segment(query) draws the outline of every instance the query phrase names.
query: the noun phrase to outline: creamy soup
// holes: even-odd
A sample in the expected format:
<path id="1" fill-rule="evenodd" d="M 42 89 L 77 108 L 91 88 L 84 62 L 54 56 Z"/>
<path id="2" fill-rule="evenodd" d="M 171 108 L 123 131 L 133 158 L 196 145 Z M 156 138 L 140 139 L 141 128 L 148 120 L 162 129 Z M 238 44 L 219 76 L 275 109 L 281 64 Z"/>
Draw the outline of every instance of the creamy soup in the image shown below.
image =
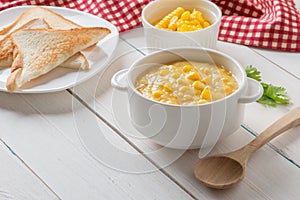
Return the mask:
<path id="1" fill-rule="evenodd" d="M 209 63 L 204 63 L 189 61 L 179 61 L 174 63 L 152 68 L 138 77 L 135 85 L 137 90 L 144 96 L 159 102 L 170 104 L 185 105 L 193 105 L 202 104 L 220 99 L 225 97 L 237 90 L 238 84 L 235 78 L 230 71 L 226 70 L 224 67 Z"/>

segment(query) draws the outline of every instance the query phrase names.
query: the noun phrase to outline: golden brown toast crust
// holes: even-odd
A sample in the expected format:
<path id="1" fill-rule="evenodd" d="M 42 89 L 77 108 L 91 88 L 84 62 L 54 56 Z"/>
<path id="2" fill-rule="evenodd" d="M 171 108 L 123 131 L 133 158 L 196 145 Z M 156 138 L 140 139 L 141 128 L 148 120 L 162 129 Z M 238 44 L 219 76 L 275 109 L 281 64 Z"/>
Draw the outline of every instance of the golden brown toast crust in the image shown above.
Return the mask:
<path id="1" fill-rule="evenodd" d="M 18 51 L 16 48 L 14 51 L 14 56 L 13 54 L 14 60 L 13 64 L 11 68 L 11 73 L 8 78 L 6 82 L 6 86 L 8 91 L 11 92 L 15 91 L 17 88 L 16 80 L 18 76 L 19 77 L 22 72 L 22 62 L 23 64 L 22 59 L 23 61 L 22 56 Z"/>
<path id="2" fill-rule="evenodd" d="M 41 20 L 41 19 L 36 18 L 29 21 L 22 26 L 12 32 L 13 33 L 8 34 L 0 40 L 0 61 L 6 64 L 8 63 L 12 63 L 13 57 L 12 58 L 13 49 L 13 45 L 11 41 L 11 34 L 15 33 L 16 32 L 31 26 L 33 24 L 38 20 Z M 43 20 L 42 19 L 43 23 L 46 24 L 44 25 L 49 27 L 49 25 Z M 0 63 L 0 68 L 1 66 L 1 64 L 3 63 Z"/>
<path id="3" fill-rule="evenodd" d="M 70 20 L 65 18 L 59 14 L 49 9 L 43 7 L 37 6 L 35 7 L 33 7 L 25 11 L 11 24 L 4 28 L 0 30 L 0 35 L 4 35 L 6 34 L 17 24 L 27 15 L 31 13 L 36 11 L 37 9 L 44 10 L 42 11 L 50 13 L 52 14 L 60 18 L 61 18 L 61 20 L 69 22 L 69 23 L 75 25 L 73 26 L 81 27 L 80 25 Z"/>

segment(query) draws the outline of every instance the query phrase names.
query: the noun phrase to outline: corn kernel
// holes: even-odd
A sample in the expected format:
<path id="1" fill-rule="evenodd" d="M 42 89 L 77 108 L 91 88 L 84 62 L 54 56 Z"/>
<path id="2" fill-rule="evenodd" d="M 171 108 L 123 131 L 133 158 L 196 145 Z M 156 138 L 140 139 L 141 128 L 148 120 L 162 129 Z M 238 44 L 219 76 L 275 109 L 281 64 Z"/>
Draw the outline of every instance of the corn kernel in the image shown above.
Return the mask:
<path id="1" fill-rule="evenodd" d="M 192 66 L 190 65 L 185 65 L 182 70 L 184 71 L 182 72 L 189 72 L 192 68 Z"/>
<path id="2" fill-rule="evenodd" d="M 184 94 L 181 92 L 177 92 L 177 98 L 183 98 Z"/>
<path id="3" fill-rule="evenodd" d="M 165 75 L 169 74 L 169 70 L 168 69 L 164 69 L 160 71 L 160 75 L 163 76 L 167 76 Z"/>
<path id="4" fill-rule="evenodd" d="M 182 79 L 177 79 L 176 83 L 177 81 L 177 84 L 181 85 L 185 84 L 186 81 Z"/>
<path id="5" fill-rule="evenodd" d="M 148 81 L 144 79 L 141 79 L 139 82 L 139 84 L 147 85 L 148 83 Z"/>
<path id="6" fill-rule="evenodd" d="M 176 23 L 177 28 L 178 27 L 182 25 L 183 24 L 183 20 L 182 19 L 178 19 Z"/>
<path id="7" fill-rule="evenodd" d="M 176 11 L 173 11 L 175 15 L 179 17 L 180 16 L 181 16 L 184 11 L 184 8 L 180 7 L 178 7 L 174 10 Z"/>
<path id="8" fill-rule="evenodd" d="M 204 28 L 211 26 L 209 25 L 211 24 L 207 21 L 204 21 L 203 24 L 202 24 Z"/>
<path id="9" fill-rule="evenodd" d="M 192 85 L 194 89 L 201 90 L 206 86 L 201 82 L 198 80 L 196 81 L 194 81 Z"/>
<path id="10" fill-rule="evenodd" d="M 193 25 L 187 25 L 187 31 L 193 31 L 194 29 Z"/>
<path id="11" fill-rule="evenodd" d="M 190 21 L 190 25 L 201 26 L 201 25 L 198 19 L 195 19 Z"/>
<path id="12" fill-rule="evenodd" d="M 154 98 L 158 98 L 161 97 L 162 93 L 161 91 L 154 91 L 153 94 L 152 94 Z"/>
<path id="13" fill-rule="evenodd" d="M 168 26 L 168 28 L 174 31 L 178 28 L 177 27 L 176 23 L 178 19 L 178 17 L 177 16 L 173 16 L 170 21 L 170 22 Z"/>
<path id="14" fill-rule="evenodd" d="M 227 95 L 231 94 L 233 92 L 231 87 L 226 85 L 225 87 L 224 85 L 224 90 L 226 94 Z"/>
<path id="15" fill-rule="evenodd" d="M 172 87 L 171 83 L 165 83 L 164 86 L 164 91 L 168 92 L 172 92 Z"/>
<path id="16" fill-rule="evenodd" d="M 195 30 L 199 30 L 203 29 L 203 28 L 199 23 L 195 28 L 197 29 Z"/>
<path id="17" fill-rule="evenodd" d="M 184 20 L 189 20 L 190 18 L 190 13 L 191 15 L 190 11 L 186 10 L 188 11 L 184 11 L 181 16 L 181 19 Z"/>
<path id="18" fill-rule="evenodd" d="M 189 31 L 193 31 L 198 30 L 198 27 L 195 25 L 188 25 L 188 29 Z"/>
<path id="19" fill-rule="evenodd" d="M 194 98 L 190 95 L 184 95 L 184 97 L 183 97 L 185 101 L 192 101 L 193 99 Z"/>
<path id="20" fill-rule="evenodd" d="M 168 65 L 168 69 L 172 71 L 176 70 L 178 68 L 173 65 Z"/>
<path id="21" fill-rule="evenodd" d="M 203 72 L 206 74 L 211 74 L 211 70 L 207 67 L 203 69 Z"/>
<path id="22" fill-rule="evenodd" d="M 202 23 L 202 26 L 205 21 L 205 19 L 201 14 L 198 18 L 198 19 L 201 25 Z"/>
<path id="23" fill-rule="evenodd" d="M 173 16 L 177 16 L 177 17 L 181 16 L 184 11 L 185 10 L 181 7 L 177 7 L 177 8 L 167 15 L 157 23 L 155 25 L 156 27 L 161 28 L 167 28 Z"/>
<path id="24" fill-rule="evenodd" d="M 229 78 L 225 77 L 225 78 L 220 79 L 225 83 L 229 82 Z"/>
<path id="25" fill-rule="evenodd" d="M 228 71 L 226 72 L 228 76 L 232 76 L 232 72 L 230 71 Z"/>
<path id="26" fill-rule="evenodd" d="M 207 87 L 205 87 L 200 96 L 202 97 L 200 98 L 210 101 L 211 99 L 211 92 L 209 88 Z"/>
<path id="27" fill-rule="evenodd" d="M 204 99 L 200 99 L 197 103 L 198 104 L 204 104 L 208 102 L 208 101 Z"/>
<path id="28" fill-rule="evenodd" d="M 227 85 L 232 88 L 236 85 L 232 82 L 228 82 Z"/>
<path id="29" fill-rule="evenodd" d="M 202 92 L 202 90 L 194 90 L 194 94 L 196 97 L 200 97 L 200 96 Z"/>
<path id="30" fill-rule="evenodd" d="M 198 25 L 199 23 L 199 21 L 197 20 L 180 20 L 178 23 L 179 26 L 184 24 L 189 25 Z"/>
<path id="31" fill-rule="evenodd" d="M 185 92 L 189 90 L 190 88 L 187 86 L 183 86 L 179 88 L 180 93 L 181 92 Z"/>
<path id="32" fill-rule="evenodd" d="M 190 16 L 191 19 L 199 19 L 199 17 L 203 14 L 199 11 L 194 9 Z"/>
<path id="33" fill-rule="evenodd" d="M 170 76 L 175 79 L 179 78 L 180 74 L 176 73 L 174 73 Z"/>
<path id="34" fill-rule="evenodd" d="M 194 80 L 198 80 L 199 78 L 199 74 L 196 72 L 190 72 L 186 77 L 187 79 Z"/>
<path id="35" fill-rule="evenodd" d="M 189 31 L 188 26 L 187 24 L 183 24 L 177 28 L 177 31 L 181 32 L 185 32 Z"/>
<path id="36" fill-rule="evenodd" d="M 206 84 L 211 84 L 212 82 L 212 76 L 210 75 L 205 77 L 200 81 Z"/>
<path id="37" fill-rule="evenodd" d="M 169 20 L 167 18 L 165 18 L 161 20 L 155 25 L 157 28 L 167 28 L 169 23 Z"/>

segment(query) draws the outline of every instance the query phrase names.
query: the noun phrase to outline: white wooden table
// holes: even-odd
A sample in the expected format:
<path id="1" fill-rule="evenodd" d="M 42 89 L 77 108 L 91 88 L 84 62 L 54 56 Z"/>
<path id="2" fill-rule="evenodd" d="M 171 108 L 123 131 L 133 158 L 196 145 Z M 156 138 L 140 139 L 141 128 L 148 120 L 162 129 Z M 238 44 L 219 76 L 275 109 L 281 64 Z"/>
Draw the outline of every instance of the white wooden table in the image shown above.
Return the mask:
<path id="1" fill-rule="evenodd" d="M 144 34 L 140 27 L 120 35 L 120 40 L 114 57 L 109 66 L 100 73 L 89 80 L 73 88 L 60 92 L 45 94 L 16 94 L 0 93 L 0 199 L 16 199 L 20 200 L 61 199 L 67 200 L 100 199 L 211 199 L 233 200 L 237 199 L 252 200 L 256 199 L 293 200 L 300 199 L 300 127 L 291 130 L 275 139 L 261 149 L 249 160 L 246 177 L 239 185 L 227 190 L 215 190 L 207 188 L 197 181 L 193 174 L 193 169 L 198 159 L 198 150 L 181 151 L 163 148 L 142 137 L 137 131 L 133 129 L 129 119 L 127 94 L 113 89 L 110 85 L 110 80 L 113 74 L 120 69 L 127 68 L 136 60 L 146 54 Z M 217 144 L 211 154 L 226 152 L 237 148 L 247 143 L 274 121 L 292 108 L 300 105 L 300 53 L 287 53 L 247 47 L 223 42 L 218 42 L 218 49 L 230 55 L 236 59 L 244 66 L 251 64 L 258 68 L 262 73 L 264 81 L 285 87 L 291 99 L 291 104 L 287 106 L 268 107 L 255 103 L 247 104 L 244 122 L 237 132 Z M 300 4 L 297 0 L 298 8 Z"/>

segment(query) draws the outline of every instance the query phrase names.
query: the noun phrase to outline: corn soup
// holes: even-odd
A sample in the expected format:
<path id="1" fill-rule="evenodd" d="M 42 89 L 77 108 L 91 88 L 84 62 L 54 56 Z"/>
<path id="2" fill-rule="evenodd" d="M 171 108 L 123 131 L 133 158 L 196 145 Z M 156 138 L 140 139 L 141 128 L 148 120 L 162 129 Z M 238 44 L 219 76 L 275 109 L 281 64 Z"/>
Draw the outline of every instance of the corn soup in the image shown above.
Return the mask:
<path id="1" fill-rule="evenodd" d="M 238 84 L 235 78 L 230 71 L 226 70 L 224 67 L 209 63 L 205 63 L 189 61 L 178 61 L 174 63 L 153 68 L 139 76 L 135 84 L 137 90 L 144 96 L 159 102 L 170 104 L 185 105 L 193 105 L 202 104 L 220 99 L 233 93 L 238 88 Z"/>

